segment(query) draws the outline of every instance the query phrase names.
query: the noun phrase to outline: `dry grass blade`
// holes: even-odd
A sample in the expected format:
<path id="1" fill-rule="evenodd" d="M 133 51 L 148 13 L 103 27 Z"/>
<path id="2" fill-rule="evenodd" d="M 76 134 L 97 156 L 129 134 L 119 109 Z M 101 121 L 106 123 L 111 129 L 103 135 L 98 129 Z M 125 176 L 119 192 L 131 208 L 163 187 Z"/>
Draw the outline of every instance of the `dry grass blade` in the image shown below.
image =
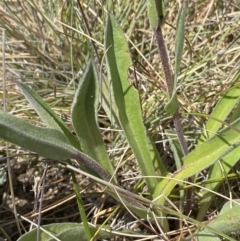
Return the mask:
<path id="1" fill-rule="evenodd" d="M 3 96 L 3 108 L 6 113 L 7 111 L 7 99 L 6 92 L 7 94 L 6 87 L 6 75 L 5 56 L 5 39 L 6 33 L 4 28 L 2 31 L 2 69 L 3 75 L 2 73 Z M 7 168 L 9 180 L 9 184 L 11 196 L 12 197 L 13 209 L 15 220 L 19 235 L 21 235 L 22 234 L 21 229 L 18 218 L 17 213 L 17 209 L 15 203 L 15 198 L 13 186 L 12 170 L 10 162 L 10 158 L 8 158 L 7 159 Z M 6 153 L 7 157 L 9 157 L 9 144 L 10 143 L 6 142 Z"/>

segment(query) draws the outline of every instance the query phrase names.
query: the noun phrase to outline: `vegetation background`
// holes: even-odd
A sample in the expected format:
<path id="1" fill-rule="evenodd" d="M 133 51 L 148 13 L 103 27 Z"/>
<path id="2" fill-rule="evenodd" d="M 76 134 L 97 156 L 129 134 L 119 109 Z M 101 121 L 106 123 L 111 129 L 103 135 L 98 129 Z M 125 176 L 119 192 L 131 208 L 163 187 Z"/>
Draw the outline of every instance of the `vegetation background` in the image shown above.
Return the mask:
<path id="1" fill-rule="evenodd" d="M 28 0 L 24 1 L 2 0 L 0 4 L 0 27 L 5 30 L 5 38 L 1 42 L 6 57 L 1 74 L 6 81 L 7 111 L 36 125 L 41 125 L 40 120 L 15 85 L 13 80 L 20 80 L 32 87 L 71 128 L 70 115 L 70 108 L 76 88 L 82 76 L 89 58 L 93 56 L 102 75 L 106 74 L 104 63 L 103 34 L 108 10 L 117 18 L 126 36 L 134 66 L 129 72 L 129 78 L 138 90 L 141 98 L 144 123 L 147 128 L 167 166 L 169 172 L 175 171 L 176 167 L 165 130 L 173 127 L 172 116 L 165 112 L 164 107 L 166 102 L 165 95 L 166 89 L 156 46 L 147 15 L 147 4 L 145 0 L 132 1 L 124 0 L 101 1 L 94 0 L 82 2 L 83 10 L 91 33 L 90 37 L 87 27 L 78 5 L 76 1 Z M 193 149 L 206 123 L 207 115 L 211 113 L 218 100 L 231 85 L 233 79 L 239 73 L 240 57 L 240 2 L 236 0 L 196 0 L 189 2 L 185 36 L 186 40 L 179 79 L 183 79 L 178 85 L 178 97 L 183 115 L 184 132 L 190 149 Z M 14 206 L 21 215 L 29 218 L 34 211 L 34 196 L 32 189 L 35 177 L 43 174 L 45 159 L 36 155 L 26 155 L 26 151 L 10 144 L 9 151 L 12 171 L 15 203 L 13 205 L 7 181 L 0 183 L 0 238 L 8 238 L 15 241 L 20 235 L 12 210 Z M 68 171 L 54 162 L 48 168 L 43 206 L 42 224 L 58 222 L 79 222 L 79 215 L 71 184 L 71 177 Z M 118 168 L 117 176 L 125 189 L 133 190 L 139 183 L 138 176 L 140 171 L 125 139 L 119 134 L 120 130 L 114 128 L 103 109 L 99 106 L 99 124 L 109 155 Z M 100 223 L 107 218 L 109 213 L 116 212 L 110 222 L 115 229 L 127 225 L 146 232 L 146 228 L 131 217 L 126 210 L 116 209 L 114 201 L 101 194 L 101 187 L 84 176 L 78 175 L 78 183 L 81 188 L 87 214 L 92 223 Z M 175 66 L 175 32 L 176 20 L 179 8 L 179 1 L 172 0 L 165 2 L 166 14 L 163 32 L 169 53 L 170 65 Z M 228 197 L 232 191 L 239 196 L 239 180 L 235 177 L 222 185 L 220 192 Z M 209 218 L 213 217 L 223 205 L 223 199 L 217 198 L 208 211 Z M 6 155 L 6 146 L 4 141 L 0 139 L 0 149 L 2 158 Z M 22 222 L 21 233 L 28 231 L 28 223 Z M 0 89 L 1 105 L 3 105 L 3 80 Z M 6 162 L 4 158 L 0 162 L 2 170 L 6 170 Z M 91 43 L 90 38 L 94 39 L 98 57 Z M 207 170 L 202 172 L 203 179 L 207 174 Z M 237 167 L 231 172 L 238 174 Z M 7 75 L 2 75 L 4 68 Z"/>

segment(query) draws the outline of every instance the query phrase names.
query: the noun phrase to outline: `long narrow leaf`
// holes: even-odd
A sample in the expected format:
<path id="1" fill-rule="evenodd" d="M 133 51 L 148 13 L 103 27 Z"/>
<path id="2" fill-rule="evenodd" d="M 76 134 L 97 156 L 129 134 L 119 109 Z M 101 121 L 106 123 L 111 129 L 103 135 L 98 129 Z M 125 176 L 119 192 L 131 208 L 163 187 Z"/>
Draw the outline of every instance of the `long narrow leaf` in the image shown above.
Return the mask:
<path id="1" fill-rule="evenodd" d="M 236 87 L 233 86 L 230 90 L 225 93 L 222 98 L 221 98 L 211 114 L 212 119 L 211 117 L 206 124 L 206 134 L 201 136 L 200 139 L 201 142 L 198 144 L 200 144 L 205 140 L 212 137 L 221 127 L 222 123 L 217 121 L 216 119 L 221 120 L 219 121 L 224 121 L 233 110 L 235 106 L 240 100 L 240 89 L 237 85 L 238 85 L 240 79 L 240 75 L 236 78 Z"/>
<path id="2" fill-rule="evenodd" d="M 30 103 L 41 119 L 47 126 L 47 127 L 55 129 L 63 132 L 68 139 L 75 147 L 79 148 L 79 144 L 74 136 L 63 122 L 52 110 L 41 98 L 37 93 L 32 90 L 27 86 L 20 82 L 16 82 L 16 83 L 26 98 Z M 79 209 L 79 212 L 83 223 L 85 227 L 86 234 L 88 234 L 89 239 L 91 238 L 86 216 L 85 212 L 78 187 L 76 183 L 76 178 L 74 174 L 74 172 L 71 172 L 74 185 L 74 189 L 75 191 Z"/>
<path id="3" fill-rule="evenodd" d="M 57 238 L 62 241 L 77 240 L 85 241 L 89 241 L 87 234 L 86 236 L 86 231 L 83 225 L 78 223 L 52 223 L 54 224 L 43 225 L 42 227 L 43 231 L 41 233 L 41 241 L 53 241 Z M 100 227 L 101 226 L 91 227 L 90 225 L 91 234 L 93 237 L 95 233 L 98 233 L 95 238 L 102 239 L 112 238 L 117 235 L 115 233 L 115 235 L 110 232 L 110 227 L 105 227 L 104 225 L 103 229 L 99 229 Z M 37 230 L 38 229 L 34 229 L 19 238 L 18 241 L 25 241 L 36 240 Z"/>
<path id="4" fill-rule="evenodd" d="M 175 57 L 176 61 L 175 66 L 175 71 L 174 76 L 175 74 L 174 82 L 175 80 L 175 87 L 179 73 L 182 57 L 183 50 L 184 44 L 185 25 L 185 24 L 187 8 L 187 2 L 184 1 L 179 12 L 177 22 L 176 36 L 175 51 Z"/>
<path id="5" fill-rule="evenodd" d="M 209 239 L 206 239 L 207 233 L 209 233 L 209 227 L 218 230 L 228 235 L 232 234 L 233 232 L 237 232 L 239 231 L 240 221 L 240 214 L 239 216 L 240 209 L 240 205 L 235 203 L 240 201 L 238 200 L 232 200 L 235 201 L 233 204 L 232 201 L 228 201 L 223 207 L 218 217 L 217 217 L 207 224 L 206 228 L 198 232 L 195 232 L 194 236 L 197 240 L 202 241 L 206 241 Z"/>
<path id="6" fill-rule="evenodd" d="M 0 109 L 0 137 L 8 141 L 18 145 L 24 148 L 37 153 L 48 158 L 61 160 L 65 160 L 71 157 L 71 150 L 67 151 L 71 147 L 68 140 L 62 132 L 58 130 L 50 128 L 44 128 L 35 126 L 11 115 L 4 112 Z"/>
<path id="7" fill-rule="evenodd" d="M 0 110 L 0 137 L 7 141 L 11 142 L 29 150 L 38 153 L 38 154 L 51 159 L 60 160 L 66 160 L 72 158 L 77 160 L 79 164 L 84 165 L 88 167 L 105 180 L 109 181 L 111 177 L 108 172 L 107 172 L 95 161 L 92 158 L 81 152 L 71 145 L 65 135 L 61 131 L 54 129 L 38 127 L 24 121 Z"/>
<path id="8" fill-rule="evenodd" d="M 217 121 L 216 119 L 224 121 L 230 113 L 234 110 L 235 106 L 240 100 L 240 87 L 233 87 L 220 99 L 211 116 L 217 119 L 210 118 L 206 125 L 206 136 L 202 135 L 200 139 L 199 145 L 201 145 L 204 139 L 212 137 L 221 127 L 222 123 Z M 218 162 L 217 162 L 210 168 L 209 173 L 209 177 L 208 175 L 209 180 L 214 180 L 224 178 L 229 172 L 239 159 L 239 155 L 238 155 L 240 148 L 236 148 L 236 149 L 227 155 Z M 216 182 L 214 183 L 208 184 L 205 186 L 205 190 L 202 194 L 202 197 L 200 203 L 200 208 L 201 212 L 198 213 L 197 219 L 201 221 L 204 217 L 215 195 L 210 195 L 208 190 L 217 191 L 218 187 L 220 186 L 221 182 Z M 238 81 L 239 76 L 235 80 Z"/>
<path id="9" fill-rule="evenodd" d="M 113 174 L 113 170 L 112 165 L 105 148 L 104 144 L 97 122 L 97 111 L 99 100 L 99 83 L 94 65 L 91 60 L 88 65 L 82 80 L 79 84 L 73 101 L 72 108 L 72 122 L 76 133 L 79 139 L 82 151 L 100 163 L 101 166 L 111 174 Z"/>
<path id="10" fill-rule="evenodd" d="M 24 84 L 20 82 L 17 81 L 15 82 L 21 91 L 37 113 L 38 115 L 46 126 L 57 130 L 61 130 L 66 136 L 72 145 L 73 145 L 77 148 L 79 148 L 79 144 L 73 134 L 72 134 L 64 123 L 59 116 L 55 114 L 53 110 L 47 105 L 37 93 Z"/>
<path id="11" fill-rule="evenodd" d="M 183 50 L 184 44 L 184 39 L 185 23 L 187 8 L 187 3 L 183 2 L 180 10 L 178 15 L 177 24 L 176 34 L 175 51 L 175 69 L 173 82 L 173 92 L 172 96 L 169 96 L 169 100 L 165 107 L 165 109 L 168 113 L 173 114 L 177 111 L 178 107 L 177 92 L 177 82 L 181 63 Z"/>
<path id="12" fill-rule="evenodd" d="M 159 195 L 168 196 L 172 190 L 179 180 L 183 180 L 189 177 L 194 175 L 200 171 L 208 167 L 214 163 L 227 155 L 236 149 L 240 144 L 240 137 L 239 133 L 240 127 L 240 120 L 238 120 L 231 126 L 233 127 L 228 127 L 223 130 L 217 135 L 200 145 L 193 151 L 183 158 L 184 163 L 183 167 L 172 175 L 170 180 L 166 179 L 157 186 L 157 187 L 154 195 L 156 199 Z M 158 203 L 162 203 L 163 199 L 158 199 Z"/>
<path id="13" fill-rule="evenodd" d="M 148 15 L 151 27 L 154 29 L 157 29 L 159 25 L 159 10 L 161 9 L 157 9 L 157 8 L 155 0 L 149 0 L 147 1 L 148 11 Z M 160 0 L 156 0 L 158 1 Z"/>
<path id="14" fill-rule="evenodd" d="M 224 179 L 229 172 L 235 164 L 239 161 L 239 157 L 240 147 L 238 147 L 232 151 L 227 155 L 217 162 L 214 165 L 209 171 L 209 175 L 208 179 L 211 180 L 221 180 L 221 177 L 224 181 Z M 209 210 L 209 206 L 210 206 L 215 195 L 214 194 L 209 192 L 209 190 L 214 191 L 216 192 L 220 185 L 221 185 L 221 181 L 216 182 L 210 183 L 205 186 L 205 190 L 202 192 L 202 196 L 200 202 L 199 210 L 202 210 L 198 213 L 197 220 L 202 221 L 205 216 L 207 211 Z"/>
<path id="15" fill-rule="evenodd" d="M 142 172 L 142 175 L 148 178 L 145 179 L 151 193 L 153 193 L 158 180 L 154 176 L 156 175 L 154 166 L 159 165 L 159 169 L 162 175 L 167 174 L 156 148 L 152 143 L 143 124 L 140 101 L 139 100 L 139 96 L 137 92 L 128 80 L 128 69 L 132 64 L 127 44 L 123 32 L 113 17 L 109 16 L 107 23 L 105 38 L 105 44 L 109 77 L 110 75 L 114 100 L 118 109 L 118 117 L 127 139 L 136 157 Z"/>

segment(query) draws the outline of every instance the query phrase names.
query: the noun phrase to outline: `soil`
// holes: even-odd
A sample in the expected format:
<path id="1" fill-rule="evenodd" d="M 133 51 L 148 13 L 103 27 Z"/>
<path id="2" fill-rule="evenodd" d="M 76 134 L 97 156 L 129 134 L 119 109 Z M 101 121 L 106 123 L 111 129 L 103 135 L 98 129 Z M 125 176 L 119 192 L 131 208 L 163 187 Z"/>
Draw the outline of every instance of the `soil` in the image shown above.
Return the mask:
<path id="1" fill-rule="evenodd" d="M 14 157 L 10 160 L 12 173 L 12 179 L 14 191 L 14 200 L 18 216 L 18 220 L 21 227 L 21 232 L 24 233 L 29 230 L 29 223 L 22 220 L 21 215 L 37 223 L 37 218 L 32 216 L 35 216 L 38 208 L 34 210 L 35 205 L 39 206 L 39 202 L 36 202 L 36 199 L 34 191 L 34 183 L 38 179 L 42 177 L 46 164 L 48 165 L 46 173 L 42 205 L 43 214 L 41 216 L 41 225 L 46 224 L 60 222 L 79 222 L 80 220 L 77 204 L 73 189 L 71 173 L 59 163 L 52 161 L 47 161 L 38 157 L 26 156 L 26 160 L 21 157 Z M 5 182 L 0 187 L 0 240 L 17 240 L 20 236 L 17 228 L 16 221 L 14 217 L 13 204 L 9 186 L 9 177 L 7 177 Z M 92 185 L 88 178 L 87 178 L 79 174 L 76 177 L 80 191 L 83 191 L 82 196 L 83 202 L 87 205 L 86 210 L 89 210 L 94 207 L 94 204 L 98 198 L 102 196 L 102 193 L 98 192 L 99 187 Z M 7 170 L 6 162 L 1 161 L 1 170 Z"/>

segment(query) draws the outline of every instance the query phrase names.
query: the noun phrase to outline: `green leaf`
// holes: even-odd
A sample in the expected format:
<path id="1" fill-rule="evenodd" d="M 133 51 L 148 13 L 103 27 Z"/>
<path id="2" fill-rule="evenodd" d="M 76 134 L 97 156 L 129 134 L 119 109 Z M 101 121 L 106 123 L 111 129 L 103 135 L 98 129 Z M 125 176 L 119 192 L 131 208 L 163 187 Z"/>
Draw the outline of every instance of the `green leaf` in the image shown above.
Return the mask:
<path id="1" fill-rule="evenodd" d="M 207 229 L 202 229 L 204 230 L 198 230 L 194 233 L 193 238 L 192 240 L 192 237 L 189 237 L 190 239 L 187 238 L 186 241 L 193 241 L 191 240 L 198 241 L 221 241 L 221 240 L 218 235 L 212 232 Z"/>
<path id="2" fill-rule="evenodd" d="M 230 122 L 232 122 L 239 118 L 240 116 L 240 98 L 237 98 L 238 101 L 236 107 L 234 107 Z M 239 84 L 240 86 L 240 72 L 239 72 L 236 77 L 234 82 L 234 86 L 230 89 L 231 92 L 231 89 L 238 89 L 238 91 L 240 91 L 239 88 L 240 90 Z"/>
<path id="3" fill-rule="evenodd" d="M 73 101 L 72 108 L 72 122 L 76 133 L 79 139 L 82 151 L 91 157 L 95 160 L 100 163 L 100 165 L 112 175 L 113 173 L 112 163 L 111 162 L 106 151 L 104 144 L 97 122 L 97 111 L 99 100 L 99 82 L 94 64 L 91 60 L 88 65 L 82 80 L 80 82 Z"/>
<path id="4" fill-rule="evenodd" d="M 46 125 L 48 127 L 53 129 L 60 130 L 63 132 L 70 142 L 73 145 L 77 148 L 79 148 L 79 144 L 74 136 L 64 123 L 59 116 L 55 114 L 51 108 L 47 105 L 37 93 L 21 82 L 15 81 L 15 82 L 21 91 L 37 113 L 38 115 L 41 119 Z"/>
<path id="5" fill-rule="evenodd" d="M 240 117 L 240 102 L 238 102 L 238 103 L 234 109 L 233 108 L 233 113 L 231 117 L 230 123 L 233 122 Z M 240 98 L 237 99 L 240 100 Z"/>
<path id="6" fill-rule="evenodd" d="M 164 108 L 168 113 L 173 115 L 178 109 L 178 102 L 177 95 L 176 91 L 174 92 L 173 93 L 173 94 L 171 98 L 167 103 Z"/>
<path id="7" fill-rule="evenodd" d="M 73 126 L 80 142 L 81 147 L 82 151 L 100 163 L 100 165 L 112 175 L 113 171 L 112 166 L 107 154 L 97 123 L 98 92 L 99 86 L 96 72 L 93 61 L 89 61 L 87 68 L 83 77 L 79 84 L 73 100 L 71 113 Z M 90 241 L 91 236 L 87 219 L 81 196 L 80 195 L 76 197 L 78 201 L 82 221 L 85 228 L 85 232 Z M 77 185 L 75 188 L 77 189 Z"/>
<path id="8" fill-rule="evenodd" d="M 41 226 L 42 230 L 41 231 L 41 237 L 39 241 L 55 241 L 57 237 L 57 239 L 63 241 L 90 241 L 87 238 L 84 227 L 81 223 L 56 223 L 52 224 L 46 225 Z M 108 240 L 121 237 L 129 238 L 129 240 L 132 240 L 132 237 L 146 238 L 146 234 L 138 233 L 128 229 L 124 229 L 120 231 L 113 231 L 110 226 L 104 225 L 105 226 L 99 225 L 93 225 L 89 224 L 91 233 L 93 240 Z M 34 229 L 29 232 L 21 236 L 17 241 L 36 241 L 37 231 L 38 230 Z"/>
<path id="9" fill-rule="evenodd" d="M 78 223 L 53 223 L 55 224 L 44 225 L 41 227 L 45 230 L 41 232 L 41 236 L 40 241 L 53 241 L 57 240 L 54 237 L 58 238 L 58 240 L 65 241 L 74 240 L 89 241 L 86 235 L 86 233 L 83 225 Z M 91 233 L 93 237 L 96 232 L 96 238 L 99 239 L 107 239 L 115 237 L 116 235 L 111 233 L 110 228 L 104 226 L 101 230 L 99 227 L 101 226 L 94 227 L 90 226 Z M 38 230 L 34 229 L 29 232 L 21 236 L 18 240 L 19 241 L 31 241 L 36 240 L 37 235 L 37 231 Z M 51 235 L 47 234 L 50 233 Z"/>
<path id="10" fill-rule="evenodd" d="M 166 129 L 165 132 L 168 138 L 168 139 L 171 149 L 172 150 L 177 170 L 181 168 L 182 166 L 182 159 L 184 155 L 183 155 L 180 144 L 178 140 L 177 138 L 176 140 L 175 132 L 169 129 Z"/>
<path id="11" fill-rule="evenodd" d="M 221 184 L 221 177 L 224 181 L 224 179 L 229 172 L 233 167 L 239 160 L 239 157 L 240 147 L 237 147 L 237 148 L 233 150 L 228 154 L 220 160 L 214 164 L 212 168 L 209 171 L 209 175 L 208 180 L 220 180 L 218 181 L 207 184 L 206 185 L 204 191 L 200 194 L 202 194 L 202 196 L 200 200 L 200 205 L 199 210 L 202 210 L 198 213 L 197 220 L 202 221 L 205 216 L 207 211 L 209 210 L 209 206 L 210 206 L 215 195 L 215 194 L 209 191 L 209 190 L 214 191 L 216 192 Z"/>
<path id="12" fill-rule="evenodd" d="M 113 17 L 109 16 L 107 23 L 105 37 L 105 45 L 107 61 L 108 71 L 111 80 L 110 84 L 113 90 L 113 97 L 118 109 L 118 118 L 124 132 L 142 171 L 142 175 L 146 177 L 152 177 L 145 179 L 151 193 L 153 192 L 157 183 L 157 179 L 153 177 L 156 175 L 154 166 L 159 165 L 159 169 L 162 175 L 166 174 L 165 168 L 161 161 L 160 157 L 156 148 L 152 143 L 148 135 L 142 119 L 141 107 L 138 93 L 128 81 L 128 69 L 132 64 L 127 44 L 123 32 Z"/>
<path id="13" fill-rule="evenodd" d="M 181 8 L 178 14 L 177 24 L 176 33 L 175 53 L 175 57 L 176 61 L 175 66 L 175 71 L 174 76 L 175 74 L 174 83 L 174 93 L 176 90 L 176 86 L 177 80 L 179 73 L 182 57 L 183 50 L 184 44 L 185 25 L 185 24 L 187 8 L 187 2 L 185 1 L 183 1 L 181 7 Z"/>
<path id="14" fill-rule="evenodd" d="M 148 11 L 148 15 L 151 27 L 156 30 L 163 21 L 164 15 L 163 1 L 161 0 L 149 0 L 147 1 Z"/>
<path id="15" fill-rule="evenodd" d="M 240 87 L 232 87 L 219 101 L 211 115 L 206 125 L 206 130 L 205 134 L 201 136 L 198 145 L 201 145 L 203 140 L 207 139 L 211 137 L 222 127 L 222 123 L 233 110 L 234 112 L 235 105 L 239 102 L 240 98 Z M 237 148 L 217 162 L 210 168 L 209 173 L 208 180 L 219 180 L 225 177 L 236 163 L 239 159 L 239 154 L 240 148 Z M 201 221 L 205 216 L 205 215 L 208 210 L 215 195 L 209 192 L 208 190 L 214 191 L 216 192 L 222 181 L 217 182 L 211 183 L 206 185 L 200 201 L 200 208 L 201 212 L 198 213 L 197 219 Z M 236 83 L 234 84 L 238 85 L 239 76 L 235 79 Z M 237 115 L 236 113 L 235 117 L 236 119 Z"/>
<path id="16" fill-rule="evenodd" d="M 187 8 L 187 3 L 183 2 L 180 10 L 178 16 L 176 33 L 175 52 L 175 67 L 173 88 L 173 92 L 172 96 L 169 97 L 170 99 L 166 105 L 165 110 L 169 113 L 173 115 L 178 109 L 177 89 L 177 82 L 181 63 L 183 50 L 184 44 L 184 39 L 185 23 Z"/>
<path id="17" fill-rule="evenodd" d="M 240 210 L 240 206 L 239 199 L 236 200 L 228 201 L 223 207 L 217 218 L 213 219 L 210 223 L 207 224 L 206 228 L 200 231 L 197 231 L 193 236 L 198 238 L 196 240 L 202 241 L 213 240 L 218 240 L 216 239 L 206 239 L 206 233 L 210 232 L 209 231 L 208 227 L 209 228 L 217 230 L 221 230 L 222 233 L 229 235 L 234 232 L 238 232 L 239 231 L 240 221 L 240 216 L 239 214 Z"/>
<path id="18" fill-rule="evenodd" d="M 79 151 L 69 143 L 68 139 L 65 136 L 61 131 L 54 129 L 38 127 L 24 121 L 0 110 L 0 137 L 8 141 L 18 145 L 31 151 L 36 152 L 40 155 L 51 159 L 60 160 L 66 160 L 72 158 L 76 159 L 80 165 L 84 165 L 92 170 L 106 181 L 109 181 L 111 177 L 99 164 L 90 157 L 83 153 Z"/>
<path id="19" fill-rule="evenodd" d="M 234 200 L 227 201 L 223 206 L 219 214 L 220 215 L 221 215 L 226 212 L 230 210 L 232 207 L 239 206 L 240 204 L 240 199 L 232 199 Z"/>
<path id="20" fill-rule="evenodd" d="M 237 120 L 232 126 L 224 129 L 217 135 L 205 142 L 200 145 L 193 151 L 183 158 L 184 164 L 182 168 L 171 175 L 170 179 L 166 179 L 157 185 L 154 195 L 155 199 L 161 195 L 167 197 L 171 192 L 174 187 L 178 182 L 187 178 L 194 175 L 200 171 L 208 167 L 234 150 L 240 145 L 240 139 L 239 135 L 240 125 L 240 120 Z M 157 202 L 161 203 L 163 202 L 163 198 L 159 198 Z"/>
<path id="21" fill-rule="evenodd" d="M 212 137 L 222 126 L 222 121 L 224 121 L 233 110 L 235 106 L 240 100 L 240 87 L 234 87 L 236 88 L 232 88 L 225 94 L 223 96 L 218 103 L 211 114 L 209 119 L 206 125 L 206 133 L 200 137 L 200 140 L 203 141 L 207 139 Z"/>
<path id="22" fill-rule="evenodd" d="M 156 5 L 155 0 L 149 0 L 147 1 L 148 11 L 148 15 L 151 27 L 154 29 L 157 29 L 158 25 L 159 27 L 159 22 L 158 13 Z"/>
<path id="23" fill-rule="evenodd" d="M 164 15 L 163 2 L 162 0 L 155 0 L 156 7 L 158 15 L 159 18 L 162 19 L 163 19 Z"/>
<path id="24" fill-rule="evenodd" d="M 36 152 L 40 155 L 44 156 L 48 158 L 53 159 L 65 160 L 71 157 L 71 150 L 67 151 L 71 146 L 68 140 L 65 136 L 61 131 L 55 129 L 38 127 L 24 121 L 0 110 L 0 137 L 8 141 L 18 145 L 31 151 Z"/>

